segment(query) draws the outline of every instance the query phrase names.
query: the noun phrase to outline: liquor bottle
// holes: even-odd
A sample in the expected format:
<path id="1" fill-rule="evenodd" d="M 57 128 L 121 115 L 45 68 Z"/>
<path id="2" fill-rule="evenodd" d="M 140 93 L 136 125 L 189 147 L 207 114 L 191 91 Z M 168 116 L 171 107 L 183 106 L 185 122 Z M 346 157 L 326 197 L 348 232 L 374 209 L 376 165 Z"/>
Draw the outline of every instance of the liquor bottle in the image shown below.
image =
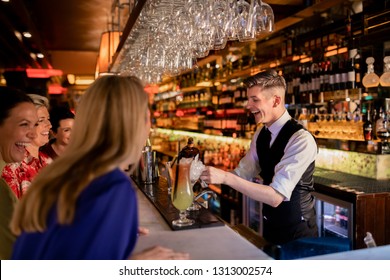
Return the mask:
<path id="1" fill-rule="evenodd" d="M 306 95 L 307 85 L 306 68 L 304 65 L 301 68 L 300 66 L 301 73 L 300 77 L 299 90 L 299 94 L 301 97 L 301 102 L 303 102 L 303 97 L 305 93 Z"/>
<path id="2" fill-rule="evenodd" d="M 324 92 L 325 82 L 325 62 L 320 62 L 318 63 L 319 69 L 319 78 L 320 88 L 320 92 Z"/>
<path id="3" fill-rule="evenodd" d="M 382 127 L 379 128 L 379 130 L 377 130 L 377 138 L 381 140 L 380 147 L 380 153 L 383 154 L 390 154 L 390 145 L 389 141 L 390 137 L 390 129 L 388 123 L 388 118 L 385 114 L 385 116 L 382 123 Z"/>
<path id="4" fill-rule="evenodd" d="M 375 141 L 377 138 L 377 136 L 376 123 L 379 117 L 378 113 L 377 115 L 377 110 L 375 109 L 373 109 L 371 119 L 373 125 L 372 128 L 372 137 Z"/>
<path id="5" fill-rule="evenodd" d="M 347 39 L 352 37 L 352 24 L 351 13 L 352 12 L 348 11 L 348 16 L 345 22 L 346 24 L 346 31 L 345 29 L 346 34 L 345 34 Z"/>
<path id="6" fill-rule="evenodd" d="M 300 123 L 304 128 L 308 129 L 308 119 L 307 108 L 302 108 L 301 114 L 299 115 L 298 119 L 298 123 Z"/>
<path id="7" fill-rule="evenodd" d="M 343 90 L 347 89 L 348 77 L 348 69 L 347 64 L 348 60 L 344 58 L 339 60 L 339 70 L 341 74 L 340 87 L 341 90 Z"/>
<path id="8" fill-rule="evenodd" d="M 314 114 L 312 110 L 309 118 L 309 122 L 318 122 L 320 120 L 319 113 L 319 109 L 316 107 L 314 111 Z"/>
<path id="9" fill-rule="evenodd" d="M 348 89 L 352 89 L 356 88 L 356 73 L 354 65 L 354 60 L 357 53 L 357 49 L 354 49 L 349 51 L 349 58 L 348 62 L 346 66 L 347 78 L 347 83 L 346 88 Z"/>
<path id="10" fill-rule="evenodd" d="M 219 98 L 219 102 L 218 107 L 220 109 L 225 109 L 232 108 L 234 104 L 233 105 L 233 100 L 234 92 L 230 90 L 223 91 Z"/>
<path id="11" fill-rule="evenodd" d="M 319 101 L 320 89 L 320 67 L 318 63 L 314 63 L 311 65 L 312 81 L 312 85 L 311 89 L 312 91 L 312 95 L 311 102 L 309 103 L 317 102 Z"/>
<path id="12" fill-rule="evenodd" d="M 367 113 L 365 122 L 363 123 L 363 127 L 364 139 L 365 141 L 369 141 L 373 140 L 373 125 L 371 121 L 371 117 L 370 110 L 368 110 Z"/>
<path id="13" fill-rule="evenodd" d="M 287 38 L 286 47 L 286 54 L 287 56 L 291 56 L 293 53 L 293 42 L 291 38 L 289 38 L 288 40 Z"/>
<path id="14" fill-rule="evenodd" d="M 374 64 L 375 60 L 373 57 L 369 57 L 366 59 L 367 67 L 367 72 L 363 78 L 362 81 L 364 87 L 368 88 L 373 87 L 377 87 L 379 84 L 380 79 L 374 70 Z"/>
<path id="15" fill-rule="evenodd" d="M 312 89 L 313 81 L 312 76 L 311 69 L 309 65 L 307 65 L 306 70 L 306 85 L 305 98 L 306 102 L 311 103 L 312 103 Z"/>
<path id="16" fill-rule="evenodd" d="M 293 78 L 293 73 L 287 73 L 285 74 L 286 86 L 286 102 L 290 104 L 295 104 L 295 101 L 293 93 L 293 82 L 294 76 Z"/>
<path id="17" fill-rule="evenodd" d="M 323 69 L 324 73 L 323 82 L 323 90 L 324 92 L 331 91 L 330 86 L 330 67 L 330 62 L 331 61 L 327 60 L 323 62 Z"/>
<path id="18" fill-rule="evenodd" d="M 383 128 L 385 117 L 385 112 L 384 114 L 383 110 L 381 106 L 378 117 L 375 122 L 375 131 L 377 136 L 378 133 L 376 132 L 381 131 L 382 127 Z"/>
<path id="19" fill-rule="evenodd" d="M 338 59 L 335 63 L 334 61 L 333 69 L 335 74 L 334 90 L 339 90 L 341 89 L 342 75 L 342 69 L 341 67 L 342 61 L 339 57 Z"/>
<path id="20" fill-rule="evenodd" d="M 362 86 L 361 81 L 362 83 L 361 70 L 361 56 L 359 52 L 359 50 L 358 49 L 354 57 L 354 62 L 355 76 L 355 80 L 356 88 L 361 88 Z"/>
<path id="21" fill-rule="evenodd" d="M 179 153 L 179 159 L 182 158 L 196 158 L 194 157 L 200 153 L 200 152 L 198 148 L 194 147 L 194 139 L 191 137 L 190 136 L 187 140 L 187 144 Z"/>
<path id="22" fill-rule="evenodd" d="M 336 75 L 334 65 L 335 64 L 331 62 L 330 61 L 328 66 L 329 66 L 328 70 L 329 76 L 328 91 L 332 91 L 336 90 L 335 86 L 336 80 Z"/>
<path id="23" fill-rule="evenodd" d="M 384 69 L 383 73 L 380 78 L 380 82 L 381 86 L 386 87 L 390 87 L 390 56 L 385 56 L 383 62 L 384 60 Z"/>
<path id="24" fill-rule="evenodd" d="M 296 68 L 293 78 L 293 92 L 295 103 L 300 103 L 299 93 L 300 91 L 300 70 L 301 66 L 300 66 Z"/>

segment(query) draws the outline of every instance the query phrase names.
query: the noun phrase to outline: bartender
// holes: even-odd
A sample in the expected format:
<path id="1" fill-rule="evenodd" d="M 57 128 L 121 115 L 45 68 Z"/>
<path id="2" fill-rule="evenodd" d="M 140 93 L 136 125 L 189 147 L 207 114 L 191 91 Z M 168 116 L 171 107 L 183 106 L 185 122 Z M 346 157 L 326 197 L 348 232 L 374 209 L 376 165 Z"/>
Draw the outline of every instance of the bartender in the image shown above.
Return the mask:
<path id="1" fill-rule="evenodd" d="M 251 142 L 250 149 L 241 160 L 238 166 L 233 172 L 229 172 L 209 166 L 201 175 L 201 179 L 212 184 L 226 184 L 247 196 L 263 203 L 263 236 L 270 244 L 279 245 L 304 237 L 315 237 L 319 235 L 316 223 L 316 215 L 314 207 L 313 186 L 313 179 L 314 165 L 317 154 L 317 146 L 314 137 L 291 117 L 285 107 L 285 98 L 286 84 L 285 79 L 272 69 L 248 78 L 244 82 L 247 87 L 248 102 L 246 108 L 251 111 L 255 118 L 257 124 L 264 125 L 257 130 Z M 260 177 L 261 184 L 252 182 L 254 177 Z"/>

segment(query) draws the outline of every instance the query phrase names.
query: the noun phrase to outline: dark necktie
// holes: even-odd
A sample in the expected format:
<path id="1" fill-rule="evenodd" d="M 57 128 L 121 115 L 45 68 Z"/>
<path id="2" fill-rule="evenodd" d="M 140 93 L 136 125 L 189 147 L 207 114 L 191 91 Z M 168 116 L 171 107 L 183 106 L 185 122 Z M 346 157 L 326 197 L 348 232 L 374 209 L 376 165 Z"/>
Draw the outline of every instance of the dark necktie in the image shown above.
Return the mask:
<path id="1" fill-rule="evenodd" d="M 264 127 L 264 136 L 265 142 L 263 143 L 265 143 L 267 148 L 270 148 L 271 137 L 271 133 L 267 127 Z"/>

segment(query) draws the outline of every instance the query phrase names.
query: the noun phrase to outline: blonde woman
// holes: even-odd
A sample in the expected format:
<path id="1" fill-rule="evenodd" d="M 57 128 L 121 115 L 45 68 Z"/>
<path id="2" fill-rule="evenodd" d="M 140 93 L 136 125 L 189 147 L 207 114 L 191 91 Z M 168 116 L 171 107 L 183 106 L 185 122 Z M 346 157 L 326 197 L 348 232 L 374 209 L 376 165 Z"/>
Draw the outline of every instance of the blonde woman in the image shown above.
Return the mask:
<path id="1" fill-rule="evenodd" d="M 36 127 L 36 136 L 30 144 L 26 146 L 26 154 L 22 162 L 7 164 L 4 168 L 1 175 L 19 199 L 21 198 L 30 186 L 33 179 L 41 169 L 49 164 L 52 160 L 50 157 L 40 151 L 39 148 L 45 145 L 49 140 L 49 134 L 51 127 L 50 119 L 48 110 L 49 106 L 49 102 L 47 98 L 43 96 L 35 94 L 27 94 L 32 100 L 37 111 L 38 119 L 38 124 Z"/>
<path id="2" fill-rule="evenodd" d="M 134 167 L 139 161 L 142 149 L 150 129 L 150 120 L 147 95 L 144 91 L 142 83 L 136 77 L 104 76 L 95 81 L 86 92 L 82 99 L 77 111 L 71 139 L 66 152 L 38 174 L 31 187 L 16 209 L 11 225 L 13 232 L 19 236 L 14 246 L 13 259 L 125 259 L 129 257 L 139 259 L 187 259 L 189 254 L 178 253 L 162 247 L 156 247 L 131 257 L 138 235 L 138 219 L 136 194 L 133 183 L 123 170 L 129 166 Z"/>

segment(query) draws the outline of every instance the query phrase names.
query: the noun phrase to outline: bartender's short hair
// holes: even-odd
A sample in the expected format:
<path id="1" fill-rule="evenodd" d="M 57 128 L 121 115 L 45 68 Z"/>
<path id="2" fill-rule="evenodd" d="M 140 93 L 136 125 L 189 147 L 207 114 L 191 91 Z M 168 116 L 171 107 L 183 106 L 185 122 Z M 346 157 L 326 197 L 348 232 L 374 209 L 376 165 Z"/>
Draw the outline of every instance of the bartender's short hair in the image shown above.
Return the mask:
<path id="1" fill-rule="evenodd" d="M 259 73 L 244 80 L 244 84 L 247 88 L 251 88 L 255 86 L 259 86 L 263 89 L 274 88 L 282 88 L 286 91 L 286 82 L 283 76 L 279 75 L 275 70 L 271 69 L 267 70 Z"/>

